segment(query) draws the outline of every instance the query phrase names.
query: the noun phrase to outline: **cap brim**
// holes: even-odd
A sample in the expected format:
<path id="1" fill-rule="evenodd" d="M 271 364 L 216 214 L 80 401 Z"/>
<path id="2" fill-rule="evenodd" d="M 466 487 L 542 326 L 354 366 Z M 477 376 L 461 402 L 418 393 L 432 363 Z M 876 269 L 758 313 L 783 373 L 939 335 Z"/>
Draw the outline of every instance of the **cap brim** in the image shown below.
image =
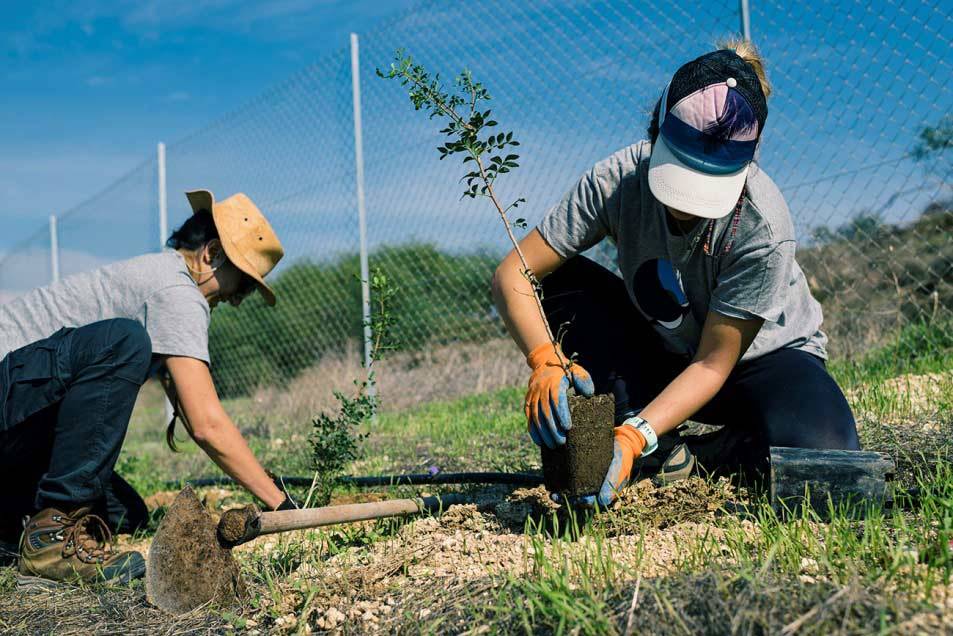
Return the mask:
<path id="1" fill-rule="evenodd" d="M 722 218 L 733 210 L 743 189 L 748 171 L 747 165 L 737 172 L 721 175 L 711 175 L 689 167 L 683 163 L 674 155 L 660 135 L 653 147 L 649 165 L 648 180 L 651 191 L 655 198 L 665 205 L 678 211 L 705 218 Z"/>

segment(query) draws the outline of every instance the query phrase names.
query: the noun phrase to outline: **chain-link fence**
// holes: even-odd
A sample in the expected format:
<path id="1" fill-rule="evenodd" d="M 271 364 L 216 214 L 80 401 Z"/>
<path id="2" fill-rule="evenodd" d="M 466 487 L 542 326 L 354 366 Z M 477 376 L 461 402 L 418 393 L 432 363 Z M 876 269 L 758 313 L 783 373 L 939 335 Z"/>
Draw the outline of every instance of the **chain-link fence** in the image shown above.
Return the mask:
<path id="1" fill-rule="evenodd" d="M 402 345 L 414 351 L 458 341 L 484 342 L 504 335 L 491 303 L 488 280 L 508 245 L 493 211 L 482 201 L 461 200 L 460 164 L 437 161 L 438 125 L 413 110 L 400 86 L 375 78 L 374 67 L 386 68 L 399 46 L 448 78 L 466 67 L 491 90 L 495 117 L 521 139 L 521 167 L 499 182 L 504 198 L 526 197 L 525 216 L 531 225 L 596 161 L 644 137 L 650 111 L 670 75 L 681 64 L 711 49 L 718 38 L 738 32 L 741 19 L 738 2 L 542 1 L 489 0 L 483 3 L 427 2 L 360 37 L 360 84 L 369 260 L 402 289 L 393 308 Z M 824 310 L 834 356 L 859 355 L 912 325 L 926 324 L 950 342 L 953 252 L 949 151 L 953 130 L 949 53 L 953 21 L 943 2 L 752 2 L 750 20 L 753 41 L 761 48 L 775 89 L 759 161 L 787 198 L 800 240 L 799 259 Z M 221 196 L 246 191 L 271 220 L 288 254 L 273 276 L 280 303 L 271 310 L 257 300 L 216 310 L 212 326 L 213 369 L 224 394 L 238 394 L 260 385 L 281 385 L 329 355 L 356 351 L 362 329 L 351 51 L 343 48 L 294 75 L 235 112 L 167 148 L 169 224 L 173 228 L 189 214 L 183 191 L 204 186 Z M 157 164 L 150 159 L 91 201 L 61 216 L 58 229 L 61 276 L 159 247 Z M 0 291 L 14 294 L 51 279 L 49 231 L 44 228 L 0 261 Z M 600 258 L 612 260 L 610 244 L 596 249 Z"/>

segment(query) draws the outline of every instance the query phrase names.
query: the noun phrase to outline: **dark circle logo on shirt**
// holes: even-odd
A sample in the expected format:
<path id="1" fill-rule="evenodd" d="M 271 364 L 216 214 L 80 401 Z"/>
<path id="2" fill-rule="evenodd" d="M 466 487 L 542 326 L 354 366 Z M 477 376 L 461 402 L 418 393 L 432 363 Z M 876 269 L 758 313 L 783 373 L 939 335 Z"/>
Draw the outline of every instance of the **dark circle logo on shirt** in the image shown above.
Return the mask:
<path id="1" fill-rule="evenodd" d="M 633 278 L 633 292 L 638 308 L 649 319 L 670 330 L 678 328 L 687 314 L 689 305 L 683 289 L 680 272 L 666 259 L 651 259 L 642 263 L 638 268 Z"/>

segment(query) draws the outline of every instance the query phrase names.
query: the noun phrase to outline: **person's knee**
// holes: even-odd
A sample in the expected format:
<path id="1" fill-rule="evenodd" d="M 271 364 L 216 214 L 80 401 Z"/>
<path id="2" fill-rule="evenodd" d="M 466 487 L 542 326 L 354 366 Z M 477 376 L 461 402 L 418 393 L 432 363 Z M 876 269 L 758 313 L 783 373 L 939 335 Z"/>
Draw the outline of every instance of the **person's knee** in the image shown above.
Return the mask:
<path id="1" fill-rule="evenodd" d="M 127 379 L 134 380 L 140 383 L 144 380 L 151 362 L 152 350 L 151 339 L 147 331 L 139 322 L 129 319 L 120 318 L 111 320 L 110 331 L 110 338 L 116 361 L 123 367 L 124 375 Z"/>
<path id="2" fill-rule="evenodd" d="M 764 427 L 770 445 L 814 449 L 859 450 L 859 445 L 855 422 L 849 410 L 845 412 L 840 409 L 814 409 L 812 413 L 803 413 L 797 418 L 784 417 L 782 413 L 767 413 Z"/>

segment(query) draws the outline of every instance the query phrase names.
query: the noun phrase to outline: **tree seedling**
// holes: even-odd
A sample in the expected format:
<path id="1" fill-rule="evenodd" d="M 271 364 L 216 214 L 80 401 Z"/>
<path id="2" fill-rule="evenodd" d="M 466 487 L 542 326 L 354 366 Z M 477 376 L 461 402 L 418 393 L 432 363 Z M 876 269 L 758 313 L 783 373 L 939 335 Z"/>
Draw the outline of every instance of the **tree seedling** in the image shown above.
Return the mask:
<path id="1" fill-rule="evenodd" d="M 388 71 L 376 70 L 379 77 L 398 81 L 407 91 L 415 109 L 427 111 L 431 119 L 444 119 L 447 125 L 439 131 L 447 138 L 437 149 L 441 160 L 457 155 L 468 170 L 460 180 L 466 184 L 462 197 L 488 199 L 497 213 L 521 264 L 521 273 L 530 284 L 537 308 L 548 338 L 565 376 L 570 376 L 574 359 L 563 355 L 560 343 L 564 325 L 560 326 L 559 338 L 554 335 L 544 310 L 542 284 L 529 266 L 513 231 L 514 227 L 524 229 L 528 226 L 524 218 L 509 219 L 509 214 L 526 201 L 521 196 L 505 206 L 499 199 L 495 187 L 499 178 L 517 168 L 519 156 L 511 151 L 520 145 L 512 131 L 504 131 L 484 104 L 492 99 L 483 84 L 475 81 L 467 69 L 454 80 L 454 90 L 445 90 L 438 74 L 432 75 L 402 50 L 398 49 Z M 566 445 L 556 449 L 542 449 L 545 482 L 550 490 L 566 492 L 573 495 L 586 494 L 597 490 L 612 458 L 612 409 L 615 402 L 611 396 L 598 396 L 592 400 L 576 397 L 569 398 L 574 427 L 568 432 Z M 574 407 L 588 402 L 585 408 Z"/>
<path id="2" fill-rule="evenodd" d="M 336 414 L 323 412 L 314 419 L 309 441 L 311 448 L 312 466 L 315 472 L 306 500 L 306 507 L 312 504 L 322 506 L 329 504 L 334 487 L 346 466 L 362 455 L 362 443 L 369 433 L 361 431 L 362 426 L 371 421 L 377 411 L 380 401 L 376 391 L 375 363 L 384 358 L 387 353 L 397 349 L 398 344 L 392 334 L 394 319 L 388 309 L 392 299 L 399 289 L 391 284 L 381 270 L 375 269 L 370 278 L 371 297 L 374 304 L 369 321 L 373 336 L 368 365 L 365 369 L 365 377 L 353 380 L 357 390 L 353 398 L 337 390 L 333 393 L 341 406 Z"/>
<path id="3" fill-rule="evenodd" d="M 521 197 L 504 206 L 499 199 L 494 187 L 500 177 L 518 167 L 519 154 L 509 152 L 520 145 L 512 131 L 503 131 L 489 109 L 483 110 L 484 103 L 492 99 L 484 85 L 474 80 L 470 71 L 464 70 L 454 81 L 455 93 L 444 90 L 439 74 L 432 75 L 402 49 L 398 49 L 388 71 L 375 70 L 380 78 L 397 80 L 407 91 L 415 109 L 428 111 L 431 119 L 445 119 L 448 125 L 439 131 L 447 137 L 446 142 L 437 148 L 440 160 L 456 155 L 461 156 L 463 165 L 469 170 L 460 180 L 466 184 L 462 197 L 474 199 L 481 197 L 488 199 L 496 210 L 522 266 L 521 273 L 531 285 L 536 305 L 550 341 L 564 371 L 568 377 L 573 361 L 563 355 L 545 313 L 542 303 L 543 295 L 541 283 L 528 265 L 513 231 L 514 227 L 524 229 L 528 226 L 526 220 L 520 217 L 510 220 L 509 214 L 527 201 Z"/>

